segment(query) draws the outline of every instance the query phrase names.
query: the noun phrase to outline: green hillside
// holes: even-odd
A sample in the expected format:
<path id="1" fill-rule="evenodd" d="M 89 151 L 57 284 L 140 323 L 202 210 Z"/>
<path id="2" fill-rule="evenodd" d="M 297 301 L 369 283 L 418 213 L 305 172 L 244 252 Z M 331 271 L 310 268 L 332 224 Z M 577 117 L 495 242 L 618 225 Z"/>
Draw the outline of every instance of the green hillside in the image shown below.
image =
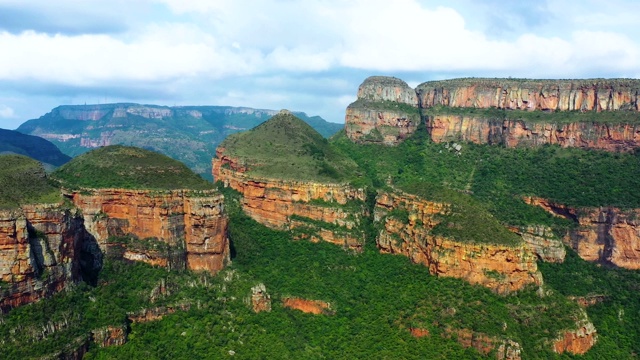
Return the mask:
<path id="1" fill-rule="evenodd" d="M 352 178 L 356 172 L 357 166 L 351 159 L 336 151 L 330 146 L 328 141 L 310 126 L 291 113 L 284 111 L 247 132 L 230 135 L 220 146 L 225 149 L 226 154 L 240 159 L 248 165 L 250 174 L 262 177 L 298 180 L 313 180 L 327 182 L 343 182 Z"/>
<path id="2" fill-rule="evenodd" d="M 28 157 L 20 155 L 0 155 L 0 209 L 13 208 L 23 204 L 38 203 L 55 203 L 61 200 L 59 189 L 55 186 L 49 180 L 41 163 Z"/>
<path id="3" fill-rule="evenodd" d="M 59 166 L 69 161 L 71 158 L 63 153 L 52 143 L 40 137 L 27 135 L 17 131 L 12 130 L 0 129 L 0 154 L 12 153 L 27 156 L 46 164 L 54 166 Z"/>
<path id="4" fill-rule="evenodd" d="M 212 188 L 212 184 L 200 177 L 180 162 L 161 154 L 151 151 L 138 148 L 118 145 L 113 145 L 100 148 L 78 156 L 51 174 L 53 178 L 59 181 L 64 187 L 73 188 L 118 188 L 141 189 L 195 189 L 199 190 Z"/>
<path id="5" fill-rule="evenodd" d="M 99 146 L 116 144 L 139 147 L 160 152 L 184 163 L 194 171 L 207 179 L 211 179 L 211 160 L 214 156 L 217 145 L 230 134 L 250 129 L 265 121 L 278 111 L 238 107 L 216 106 L 177 106 L 173 107 L 124 103 L 116 104 L 60 106 L 39 118 L 25 122 L 17 130 L 25 134 L 40 136 L 46 136 L 66 154 L 70 156 L 76 156 Z M 340 130 L 343 125 L 328 122 L 317 116 L 310 117 L 297 111 L 296 115 L 310 124 L 324 136 L 328 137 Z"/>

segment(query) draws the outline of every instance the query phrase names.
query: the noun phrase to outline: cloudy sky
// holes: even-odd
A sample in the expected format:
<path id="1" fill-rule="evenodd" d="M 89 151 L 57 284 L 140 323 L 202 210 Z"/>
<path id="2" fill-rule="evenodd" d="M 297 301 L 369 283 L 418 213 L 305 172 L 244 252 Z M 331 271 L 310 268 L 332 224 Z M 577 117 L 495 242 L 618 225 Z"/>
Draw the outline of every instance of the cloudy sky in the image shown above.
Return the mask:
<path id="1" fill-rule="evenodd" d="M 114 102 L 120 101 L 167 105 L 226 105 L 276 109 L 286 108 L 321 116 L 330 121 L 343 122 L 345 107 L 354 100 L 358 85 L 369 75 L 390 75 L 402 78 L 413 86 L 428 80 L 462 77 L 507 77 L 546 78 L 640 77 L 640 1 L 628 0 L 299 0 L 0 0 L 0 127 L 12 129 L 28 119 L 39 117 L 57 105 Z"/>

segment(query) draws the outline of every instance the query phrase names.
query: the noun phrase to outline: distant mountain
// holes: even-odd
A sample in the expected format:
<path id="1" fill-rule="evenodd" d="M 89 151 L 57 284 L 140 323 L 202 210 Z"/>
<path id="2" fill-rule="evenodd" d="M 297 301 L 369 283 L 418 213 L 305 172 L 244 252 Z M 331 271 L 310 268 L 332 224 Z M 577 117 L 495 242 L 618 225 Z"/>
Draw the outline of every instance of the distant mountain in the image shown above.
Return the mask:
<path id="1" fill-rule="evenodd" d="M 71 158 L 63 153 L 52 143 L 40 137 L 36 136 L 27 135 L 17 131 L 12 130 L 0 129 L 0 154 L 17 154 L 27 156 L 39 161 L 46 165 L 59 166 L 69 161 Z"/>
<path id="2" fill-rule="evenodd" d="M 207 179 L 211 179 L 211 161 L 215 154 L 216 147 L 229 134 L 250 129 L 272 117 L 279 111 L 239 107 L 217 106 L 181 106 L 173 107 L 127 103 L 114 104 L 59 106 L 38 119 L 29 120 L 20 126 L 17 131 L 27 134 L 39 136 L 51 141 L 69 156 L 76 156 L 96 147 L 119 144 L 135 146 L 157 151 L 185 163 L 190 168 Z M 341 129 L 343 125 L 328 122 L 317 116 L 310 117 L 300 112 L 293 113 L 308 123 L 324 136 L 329 137 Z"/>

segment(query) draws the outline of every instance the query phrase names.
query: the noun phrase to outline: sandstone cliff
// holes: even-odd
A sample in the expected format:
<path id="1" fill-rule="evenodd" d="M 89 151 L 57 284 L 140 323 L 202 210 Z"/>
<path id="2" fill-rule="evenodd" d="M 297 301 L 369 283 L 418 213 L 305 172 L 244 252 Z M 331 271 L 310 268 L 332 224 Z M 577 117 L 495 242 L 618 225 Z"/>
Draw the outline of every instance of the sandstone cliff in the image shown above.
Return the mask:
<path id="1" fill-rule="evenodd" d="M 398 193 L 381 193 L 376 200 L 375 221 L 382 222 L 383 227 L 377 238 L 377 244 L 382 252 L 405 255 L 415 262 L 427 266 L 433 275 L 461 278 L 473 284 L 485 286 L 499 293 L 504 294 L 519 290 L 530 284 L 540 286 L 543 278 L 537 269 L 535 254 L 524 243 L 514 246 L 486 243 L 471 243 L 461 242 L 432 234 L 431 230 L 439 223 L 439 216 L 445 213 L 449 204 L 428 201 L 417 196 L 398 192 Z M 391 215 L 395 209 L 402 209 L 407 212 L 407 219 Z"/>
<path id="2" fill-rule="evenodd" d="M 394 78 L 375 76 L 366 79 L 358 90 L 358 100 L 348 106 L 346 113 L 345 128 L 347 136 L 356 142 L 381 143 L 388 145 L 395 145 L 403 140 L 409 135 L 415 132 L 420 122 L 420 116 L 418 108 L 418 99 L 416 93 L 402 80 Z"/>
<path id="3" fill-rule="evenodd" d="M 259 178 L 247 174 L 247 166 L 232 157 L 226 155 L 223 148 L 219 148 L 213 162 L 213 177 L 239 192 L 243 195 L 242 208 L 250 217 L 267 226 L 278 229 L 292 230 L 300 237 L 307 237 L 314 241 L 325 241 L 353 249 L 361 249 L 365 237 L 358 228 L 361 220 L 366 212 L 364 207 L 365 193 L 363 189 L 356 189 L 348 185 L 342 184 L 321 183 Z M 304 227 L 305 231 L 294 231 Z"/>
<path id="4" fill-rule="evenodd" d="M 192 192 L 185 190 L 163 191 L 117 189 L 94 189 L 69 194 L 75 204 L 84 214 L 86 228 L 96 239 L 102 250 L 107 253 L 113 250 L 109 241 L 110 237 L 132 236 L 140 240 L 151 239 L 166 245 L 175 251 L 164 251 L 153 246 L 139 246 L 142 242 L 133 241 L 125 245 L 122 254 L 125 258 L 147 262 L 156 265 L 174 267 L 185 267 L 197 271 L 201 270 L 215 273 L 223 268 L 229 260 L 230 253 L 227 232 L 228 217 L 224 213 L 223 197 L 215 191 L 206 191 Z"/>
<path id="5" fill-rule="evenodd" d="M 566 331 L 553 340 L 552 345 L 553 352 L 560 353 L 568 352 L 574 354 L 584 354 L 591 349 L 596 342 L 598 338 L 596 330 L 593 324 L 589 321 L 585 311 L 581 310 L 582 318 L 577 321 L 575 330 Z"/>
<path id="6" fill-rule="evenodd" d="M 92 282 L 102 265 L 102 255 L 94 238 L 84 229 L 82 217 L 57 204 L 26 205 L 19 209 L 0 212 L 0 292 L 0 311 L 4 312 L 14 307 L 30 303 L 49 296 L 70 286 L 74 281 L 83 280 Z"/>
<path id="7" fill-rule="evenodd" d="M 551 228 L 537 225 L 529 225 L 531 226 L 509 227 L 509 230 L 521 236 L 526 245 L 537 255 L 539 259 L 546 262 L 561 263 L 564 261 L 566 255 L 566 251 L 562 240 L 556 236 Z"/>
<path id="8" fill-rule="evenodd" d="M 624 210 L 613 207 L 603 207 L 574 209 L 539 198 L 526 198 L 525 201 L 533 205 L 539 206 L 556 216 L 561 216 L 577 222 L 578 226 L 570 230 L 564 238 L 563 242 L 577 252 L 580 257 L 588 261 L 599 262 L 635 270 L 640 269 L 640 209 L 632 209 Z"/>
<path id="9" fill-rule="evenodd" d="M 451 107 L 496 108 L 519 110 L 586 111 L 638 110 L 638 94 L 640 90 L 640 80 L 626 79 L 547 80 L 497 79 L 470 78 L 427 82 L 421 84 L 415 89 L 424 108 L 439 105 Z"/>
<path id="10" fill-rule="evenodd" d="M 509 147 L 555 144 L 565 147 L 595 148 L 610 151 L 630 151 L 640 146 L 640 125 L 636 124 L 635 115 L 639 108 L 640 80 L 622 79 L 552 80 L 485 79 L 479 78 L 425 82 L 413 90 L 404 82 L 395 78 L 377 76 L 366 79 L 358 90 L 358 99 L 346 109 L 345 130 L 350 139 L 359 142 L 396 145 L 416 130 L 422 121 L 434 141 L 468 141 L 485 144 L 503 144 Z M 560 119 L 557 115 L 563 112 L 572 112 L 569 118 Z M 540 115 L 533 117 L 525 114 L 534 112 Z M 411 96 L 411 91 L 415 92 L 416 97 Z M 607 114 L 594 115 L 603 112 Z"/>

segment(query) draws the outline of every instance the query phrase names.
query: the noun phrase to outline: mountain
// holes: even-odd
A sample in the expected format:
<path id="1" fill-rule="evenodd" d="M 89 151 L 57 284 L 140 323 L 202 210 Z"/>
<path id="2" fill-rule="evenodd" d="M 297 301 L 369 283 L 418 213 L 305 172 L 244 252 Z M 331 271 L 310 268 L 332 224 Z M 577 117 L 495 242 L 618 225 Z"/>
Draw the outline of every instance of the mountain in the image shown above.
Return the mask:
<path id="1" fill-rule="evenodd" d="M 210 165 L 216 146 L 229 134 L 250 129 L 274 115 L 278 111 L 237 107 L 215 106 L 182 106 L 172 107 L 124 103 L 95 105 L 59 106 L 38 119 L 29 120 L 20 126 L 17 131 L 47 139 L 54 143 L 67 155 L 76 156 L 93 148 L 115 144 L 129 145 L 157 151 L 183 162 L 197 173 L 210 179 L 211 170 Z M 317 116 L 310 117 L 303 113 L 295 113 L 327 137 L 338 131 L 343 125 L 328 122 Z"/>
<path id="2" fill-rule="evenodd" d="M 50 166 L 56 167 L 68 162 L 71 158 L 63 153 L 52 143 L 40 137 L 27 135 L 17 131 L 0 129 L 0 154 L 13 153 L 28 156 Z"/>

